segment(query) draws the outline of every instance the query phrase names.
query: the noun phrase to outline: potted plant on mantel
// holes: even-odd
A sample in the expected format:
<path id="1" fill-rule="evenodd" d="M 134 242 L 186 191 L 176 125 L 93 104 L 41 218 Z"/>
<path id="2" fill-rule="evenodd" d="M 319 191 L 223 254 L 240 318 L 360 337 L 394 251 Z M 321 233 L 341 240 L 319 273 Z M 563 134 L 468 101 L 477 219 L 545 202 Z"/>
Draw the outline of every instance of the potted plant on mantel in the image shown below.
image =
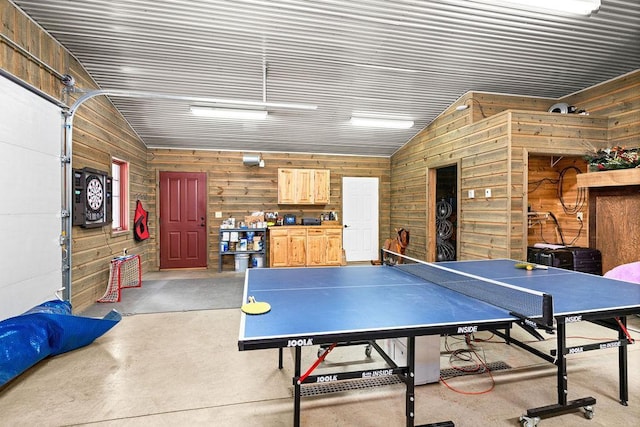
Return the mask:
<path id="1" fill-rule="evenodd" d="M 594 172 L 601 171 L 636 168 L 640 167 L 640 148 L 631 148 L 629 149 L 616 146 L 616 147 L 598 150 L 592 155 L 585 156 L 589 166 L 589 171 Z"/>

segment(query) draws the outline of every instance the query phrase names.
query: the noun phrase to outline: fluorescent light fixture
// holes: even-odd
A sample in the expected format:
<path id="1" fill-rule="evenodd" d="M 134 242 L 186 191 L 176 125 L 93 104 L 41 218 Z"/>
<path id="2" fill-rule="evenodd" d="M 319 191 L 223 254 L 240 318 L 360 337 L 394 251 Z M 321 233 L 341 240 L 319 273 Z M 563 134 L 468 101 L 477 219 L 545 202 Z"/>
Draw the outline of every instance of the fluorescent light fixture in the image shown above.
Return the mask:
<path id="1" fill-rule="evenodd" d="M 417 73 L 420 71 L 415 69 L 401 68 L 385 66 L 376 65 L 368 64 L 363 64 L 355 63 L 354 66 L 365 68 L 377 69 L 391 71 L 395 71 L 411 73 Z"/>
<path id="2" fill-rule="evenodd" d="M 469 106 L 466 104 L 462 104 L 464 105 L 460 105 L 456 107 L 457 112 L 458 111 L 462 111 L 468 108 Z"/>
<path id="3" fill-rule="evenodd" d="M 194 115 L 198 116 L 220 118 L 242 119 L 261 120 L 266 119 L 268 112 L 264 110 L 237 109 L 191 106 L 190 110 Z"/>
<path id="4" fill-rule="evenodd" d="M 405 120 L 384 118 L 366 117 L 359 117 L 353 116 L 350 121 L 352 125 L 356 126 L 367 127 L 377 127 L 397 129 L 407 129 L 413 127 L 415 121 L 409 120 Z"/>
<path id="5" fill-rule="evenodd" d="M 584 15 L 589 15 L 598 11 L 601 5 L 601 0 L 475 0 L 480 2 L 506 6 L 521 6 L 529 10 L 543 10 L 566 13 Z"/>

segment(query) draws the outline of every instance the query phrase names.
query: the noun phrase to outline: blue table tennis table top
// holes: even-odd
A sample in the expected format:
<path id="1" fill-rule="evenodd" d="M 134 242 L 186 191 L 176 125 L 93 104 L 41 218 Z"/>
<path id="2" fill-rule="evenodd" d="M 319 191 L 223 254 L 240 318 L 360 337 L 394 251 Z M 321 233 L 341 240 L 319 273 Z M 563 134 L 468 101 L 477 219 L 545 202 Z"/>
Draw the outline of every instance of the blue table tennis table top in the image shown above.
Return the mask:
<path id="1" fill-rule="evenodd" d="M 394 332 L 403 331 L 410 335 L 414 332 L 451 325 L 471 324 L 476 325 L 512 322 L 517 319 L 508 310 L 475 299 L 408 274 L 392 266 L 350 266 L 344 267 L 286 268 L 272 269 L 266 268 L 248 269 L 245 280 L 244 300 L 253 295 L 257 301 L 265 301 L 271 304 L 271 311 L 261 315 L 242 315 L 239 340 L 240 347 L 259 340 L 266 349 L 272 339 L 275 347 L 280 346 L 283 338 L 326 337 L 347 335 L 373 331 Z M 527 270 L 515 268 L 516 260 L 489 260 L 440 262 L 436 264 L 461 272 L 552 295 L 554 315 L 568 315 L 621 310 L 640 310 L 640 285 L 558 268 Z"/>

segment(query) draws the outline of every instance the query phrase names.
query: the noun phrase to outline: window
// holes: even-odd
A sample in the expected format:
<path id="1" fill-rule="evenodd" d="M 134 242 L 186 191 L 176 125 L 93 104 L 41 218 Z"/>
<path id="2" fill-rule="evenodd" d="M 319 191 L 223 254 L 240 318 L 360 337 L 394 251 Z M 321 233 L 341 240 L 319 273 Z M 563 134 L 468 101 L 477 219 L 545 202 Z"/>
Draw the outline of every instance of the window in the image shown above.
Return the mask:
<path id="1" fill-rule="evenodd" d="M 129 165 L 127 162 L 114 158 L 113 157 L 112 162 L 112 231 L 125 231 L 129 229 L 129 210 L 128 189 L 129 181 L 128 177 Z"/>

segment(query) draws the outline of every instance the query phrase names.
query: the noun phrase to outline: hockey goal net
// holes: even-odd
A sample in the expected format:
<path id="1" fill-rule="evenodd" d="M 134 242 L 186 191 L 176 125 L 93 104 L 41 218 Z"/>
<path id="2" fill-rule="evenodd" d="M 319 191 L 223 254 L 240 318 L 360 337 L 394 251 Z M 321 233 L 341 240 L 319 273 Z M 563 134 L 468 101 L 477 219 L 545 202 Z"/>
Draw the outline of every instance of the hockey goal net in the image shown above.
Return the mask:
<path id="1" fill-rule="evenodd" d="M 139 255 L 125 255 L 111 260 L 108 284 L 105 293 L 97 302 L 120 302 L 121 298 L 121 289 L 133 287 L 141 287 L 142 283 L 141 278 L 141 261 Z"/>

